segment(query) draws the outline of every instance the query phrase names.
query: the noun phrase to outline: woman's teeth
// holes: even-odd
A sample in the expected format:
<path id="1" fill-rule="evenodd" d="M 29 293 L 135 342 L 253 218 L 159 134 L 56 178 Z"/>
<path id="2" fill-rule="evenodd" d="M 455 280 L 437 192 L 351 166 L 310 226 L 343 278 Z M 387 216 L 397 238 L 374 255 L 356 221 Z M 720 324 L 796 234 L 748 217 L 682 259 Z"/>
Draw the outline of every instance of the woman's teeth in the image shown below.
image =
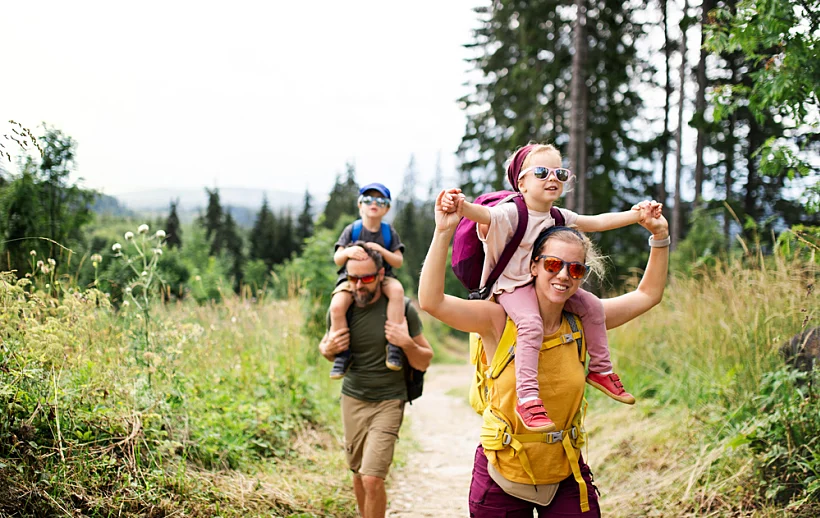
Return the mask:
<path id="1" fill-rule="evenodd" d="M 569 288 L 568 287 L 563 285 L 557 284 L 552 284 L 552 287 L 558 291 L 564 292 L 565 291 Z"/>

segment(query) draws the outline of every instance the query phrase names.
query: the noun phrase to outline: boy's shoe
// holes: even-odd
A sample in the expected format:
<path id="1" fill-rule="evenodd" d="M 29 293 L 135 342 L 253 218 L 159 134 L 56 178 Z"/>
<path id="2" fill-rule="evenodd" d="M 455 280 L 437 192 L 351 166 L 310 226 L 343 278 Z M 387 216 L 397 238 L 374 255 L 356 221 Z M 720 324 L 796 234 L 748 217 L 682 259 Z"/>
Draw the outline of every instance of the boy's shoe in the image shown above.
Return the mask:
<path id="1" fill-rule="evenodd" d="M 403 361 L 402 355 L 403 356 L 402 352 L 400 348 L 392 344 L 388 343 L 386 347 L 386 361 L 385 361 L 387 368 L 394 371 L 398 371 L 402 369 Z"/>
<path id="2" fill-rule="evenodd" d="M 344 377 L 347 371 L 352 364 L 353 359 L 352 354 L 347 354 L 345 355 L 337 355 L 334 360 L 332 370 L 331 368 L 330 377 L 332 379 L 340 379 Z"/>
<path id="3" fill-rule="evenodd" d="M 622 384 L 618 375 L 614 373 L 606 374 L 602 374 L 590 372 L 586 378 L 586 382 L 605 393 L 609 397 L 625 404 L 631 405 L 635 403 L 635 398 L 630 393 L 626 392 Z"/>
<path id="4" fill-rule="evenodd" d="M 516 404 L 515 412 L 526 429 L 533 432 L 551 432 L 556 430 L 556 426 L 553 421 L 549 418 L 546 410 L 544 407 L 541 399 L 535 399 L 522 403 Z"/>

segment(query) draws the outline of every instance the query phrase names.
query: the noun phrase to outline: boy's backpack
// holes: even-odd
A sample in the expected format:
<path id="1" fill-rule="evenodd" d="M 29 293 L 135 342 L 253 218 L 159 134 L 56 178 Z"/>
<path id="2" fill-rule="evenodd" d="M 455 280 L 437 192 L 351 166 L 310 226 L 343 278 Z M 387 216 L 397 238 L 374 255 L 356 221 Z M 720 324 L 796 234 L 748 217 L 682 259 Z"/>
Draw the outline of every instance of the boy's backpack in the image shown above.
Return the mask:
<path id="1" fill-rule="evenodd" d="M 490 294 L 491 289 L 509 262 L 522 240 L 526 231 L 528 222 L 528 211 L 522 195 L 516 192 L 508 191 L 497 191 L 478 196 L 473 203 L 485 206 L 493 206 L 507 202 L 515 202 L 518 213 L 518 222 L 516 230 L 512 238 L 506 245 L 497 263 L 493 268 L 485 285 L 481 286 L 481 276 L 485 259 L 485 255 L 482 242 L 478 238 L 476 223 L 466 218 L 462 218 L 457 227 L 454 239 L 451 265 L 455 275 L 470 292 L 469 299 L 486 299 Z M 558 208 L 552 207 L 549 212 L 558 226 L 563 226 L 565 222 L 563 215 Z"/>
<path id="2" fill-rule="evenodd" d="M 392 232 L 388 223 L 382 222 L 381 225 L 381 233 L 385 249 L 390 250 L 392 242 Z M 351 237 L 352 242 L 359 241 L 363 226 L 363 221 L 359 219 L 353 222 Z"/>
<path id="3" fill-rule="evenodd" d="M 404 359 L 403 368 L 408 399 L 406 400 L 410 403 L 421 396 L 423 391 L 424 377 L 425 371 L 421 371 L 412 367 L 402 351 L 402 355 Z M 411 302 L 409 298 L 405 297 L 405 315 Z M 350 320 L 353 305 L 351 305 L 347 312 L 347 319 Z"/>

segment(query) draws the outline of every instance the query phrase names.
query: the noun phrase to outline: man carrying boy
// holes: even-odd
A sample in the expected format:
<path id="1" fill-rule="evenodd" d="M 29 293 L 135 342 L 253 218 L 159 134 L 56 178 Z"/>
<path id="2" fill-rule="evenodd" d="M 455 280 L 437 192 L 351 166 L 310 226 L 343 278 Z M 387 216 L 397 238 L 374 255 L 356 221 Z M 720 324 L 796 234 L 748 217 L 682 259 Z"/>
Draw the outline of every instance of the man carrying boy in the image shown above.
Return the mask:
<path id="1" fill-rule="evenodd" d="M 388 299 L 387 310 L 388 319 L 392 322 L 399 323 L 404 319 L 404 289 L 391 269 L 402 267 L 404 246 L 392 225 L 382 221 L 391 206 L 391 195 L 389 189 L 381 183 L 372 183 L 362 187 L 359 192 L 358 204 L 360 219 L 345 228 L 335 245 L 334 261 L 340 268 L 336 288 L 333 292 L 330 305 L 330 331 L 336 331 L 347 328 L 347 313 L 353 302 L 352 288 L 347 281 L 344 266 L 349 259 L 364 260 L 367 256 L 361 246 L 349 246 L 355 241 L 363 241 L 383 257 L 385 272 L 382 288 L 383 295 Z M 334 379 L 342 379 L 355 358 L 348 351 L 336 357 L 330 375 Z M 386 346 L 385 363 L 388 369 L 398 371 L 402 369 L 402 355 L 400 349 L 390 342 Z"/>
<path id="2" fill-rule="evenodd" d="M 343 379 L 341 402 L 347 462 L 353 474 L 353 485 L 360 515 L 366 518 L 384 518 L 386 511 L 387 499 L 384 482 L 392 462 L 394 446 L 401 425 L 407 395 L 404 373 L 387 368 L 385 364 L 385 343 L 392 343 L 401 350 L 410 366 L 421 371 L 427 370 L 433 355 L 432 348 L 423 335 L 418 312 L 408 303 L 400 324 L 386 318 L 388 302 L 382 290 L 385 270 L 381 256 L 370 243 L 354 242 L 364 253 L 362 258 L 351 257 L 346 264 L 346 277 L 351 287 L 354 304 L 350 313 L 349 327 L 327 332 L 319 346 L 321 354 L 331 362 L 343 351 L 352 350 L 356 359 Z"/>

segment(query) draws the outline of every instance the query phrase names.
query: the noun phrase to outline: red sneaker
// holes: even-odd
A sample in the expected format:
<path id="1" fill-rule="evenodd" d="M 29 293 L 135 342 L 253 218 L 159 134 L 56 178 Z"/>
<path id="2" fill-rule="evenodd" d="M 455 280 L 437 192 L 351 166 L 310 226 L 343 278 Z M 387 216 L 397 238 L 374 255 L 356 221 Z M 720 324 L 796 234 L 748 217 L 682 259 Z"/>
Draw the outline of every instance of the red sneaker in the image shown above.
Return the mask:
<path id="1" fill-rule="evenodd" d="M 534 399 L 522 404 L 517 404 L 515 410 L 516 414 L 519 418 L 527 430 L 534 432 L 551 432 L 556 430 L 556 425 L 548 416 L 541 399 Z"/>
<path id="2" fill-rule="evenodd" d="M 636 400 L 632 395 L 625 391 L 618 375 L 614 373 L 606 374 L 602 374 L 590 372 L 586 378 L 586 382 L 604 393 L 611 398 L 622 403 L 630 405 L 634 404 Z"/>

